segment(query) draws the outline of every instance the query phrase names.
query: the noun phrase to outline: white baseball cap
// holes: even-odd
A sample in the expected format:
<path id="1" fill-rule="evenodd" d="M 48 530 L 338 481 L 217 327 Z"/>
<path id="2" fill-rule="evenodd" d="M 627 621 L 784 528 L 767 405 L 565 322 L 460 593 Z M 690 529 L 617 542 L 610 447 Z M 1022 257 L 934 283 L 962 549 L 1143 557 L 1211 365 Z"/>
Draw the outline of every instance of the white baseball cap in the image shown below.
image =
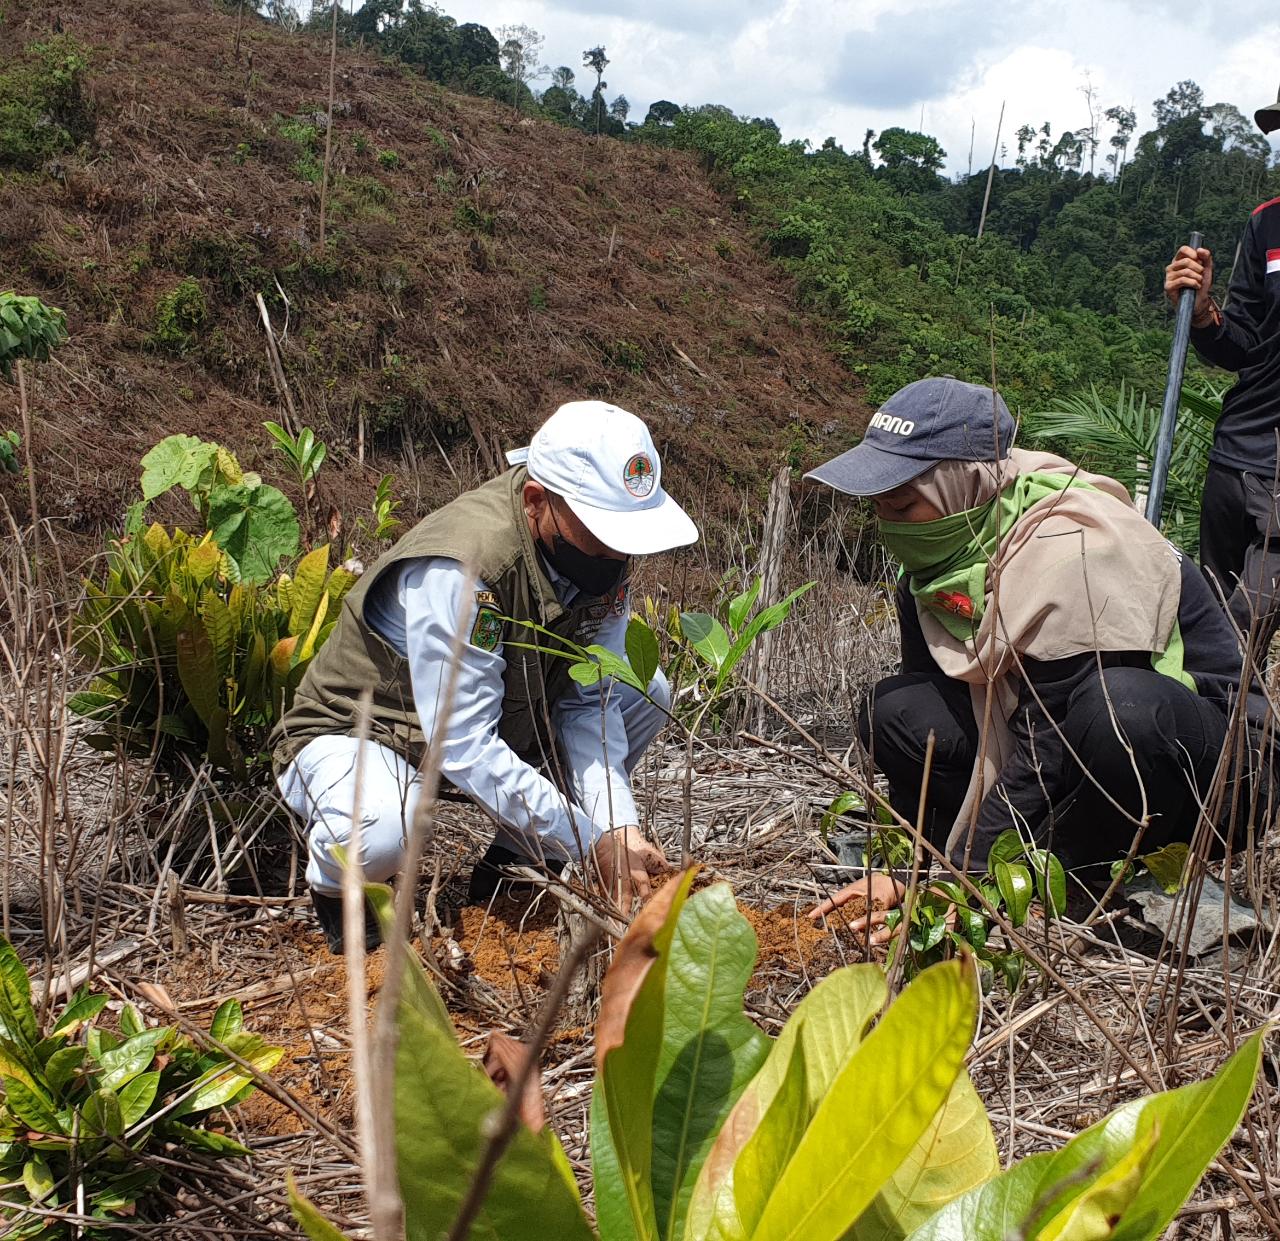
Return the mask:
<path id="1" fill-rule="evenodd" d="M 528 448 L 507 453 L 510 464 L 527 463 L 529 477 L 562 498 L 591 534 L 611 550 L 628 555 L 646 555 L 690 544 L 698 539 L 697 526 L 661 486 L 661 463 L 648 429 L 638 417 L 618 407 L 595 399 L 564 403 L 537 430 Z"/>

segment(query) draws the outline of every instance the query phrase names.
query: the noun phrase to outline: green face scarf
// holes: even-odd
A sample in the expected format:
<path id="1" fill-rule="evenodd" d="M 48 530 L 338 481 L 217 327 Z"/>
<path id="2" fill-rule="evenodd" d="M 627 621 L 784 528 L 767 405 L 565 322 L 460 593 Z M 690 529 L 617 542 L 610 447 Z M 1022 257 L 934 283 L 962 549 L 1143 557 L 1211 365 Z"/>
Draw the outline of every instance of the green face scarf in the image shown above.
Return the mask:
<path id="1" fill-rule="evenodd" d="M 918 604 L 932 612 L 952 635 L 965 641 L 974 635 L 985 610 L 988 570 L 999 545 L 1030 507 L 1070 486 L 1087 487 L 1067 474 L 1020 473 L 996 498 L 986 504 L 932 521 L 919 523 L 880 521 L 880 531 L 886 547 L 910 576 L 910 589 Z"/>

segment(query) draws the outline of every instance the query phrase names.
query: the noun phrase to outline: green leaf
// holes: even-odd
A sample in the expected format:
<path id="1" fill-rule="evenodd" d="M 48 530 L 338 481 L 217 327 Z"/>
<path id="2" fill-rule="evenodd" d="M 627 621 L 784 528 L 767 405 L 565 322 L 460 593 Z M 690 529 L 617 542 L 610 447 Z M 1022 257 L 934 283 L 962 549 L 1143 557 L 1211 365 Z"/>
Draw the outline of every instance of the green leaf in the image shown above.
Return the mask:
<path id="1" fill-rule="evenodd" d="M 661 1053 L 657 1063 L 652 1132 L 653 1150 L 651 1178 L 659 1236 L 679 1239 L 699 1169 L 726 1116 L 768 1055 L 771 1041 L 743 1014 L 743 996 L 758 954 L 755 933 L 738 909 L 728 883 L 718 883 L 692 896 L 681 910 L 670 945 L 665 987 Z"/>
<path id="2" fill-rule="evenodd" d="M 738 595 L 730 600 L 727 609 L 727 615 L 730 630 L 736 633 L 742 626 L 755 603 L 762 588 L 763 581 L 762 577 L 758 575 L 749 590 Z"/>
<path id="3" fill-rule="evenodd" d="M 1067 900 L 1065 871 L 1059 859 L 1053 854 L 1041 849 L 1028 850 L 1027 860 L 1035 881 L 1037 895 L 1045 909 L 1047 916 L 1060 917 L 1066 912 Z"/>
<path id="4" fill-rule="evenodd" d="M 625 644 L 626 655 L 638 683 L 647 691 L 658 670 L 660 657 L 658 640 L 652 629 L 640 617 L 632 617 L 627 626 Z"/>
<path id="5" fill-rule="evenodd" d="M 977 1007 L 976 974 L 970 959 L 945 962 L 926 970 L 904 990 L 880 1022 L 843 1065 L 815 1113 L 800 1144 L 770 1197 L 752 1241 L 836 1241 L 849 1229 L 923 1135 L 953 1088 L 975 1027 Z M 851 1115 L 863 1117 L 862 1124 L 849 1124 Z"/>
<path id="6" fill-rule="evenodd" d="M 137 1009 L 130 1003 L 126 1003 L 121 1011 L 119 1019 L 119 1027 L 122 1034 L 127 1038 L 131 1037 L 143 1032 L 145 1026 Z"/>
<path id="7" fill-rule="evenodd" d="M 301 559 L 295 569 L 291 610 L 288 625 L 288 633 L 295 635 L 306 635 L 311 628 L 318 606 L 324 593 L 329 563 L 329 548 L 327 544 L 316 548 Z"/>
<path id="8" fill-rule="evenodd" d="M 242 1005 L 238 999 L 230 998 L 221 1003 L 216 1011 L 210 1027 L 210 1037 L 219 1042 L 225 1042 L 227 1038 L 244 1030 L 244 1021 Z"/>
<path id="9" fill-rule="evenodd" d="M 1102 1241 L 1114 1236 L 1115 1224 L 1132 1204 L 1139 1190 L 1158 1137 L 1158 1131 L 1154 1128 L 1141 1139 L 1136 1139 L 1133 1147 L 1108 1169 L 1097 1176 L 1083 1193 L 1074 1199 L 1037 1232 L 1037 1241 Z"/>
<path id="10" fill-rule="evenodd" d="M 602 679 L 602 669 L 600 663 L 594 660 L 587 660 L 570 665 L 569 676 L 578 684 L 588 687 L 598 684 Z"/>
<path id="11" fill-rule="evenodd" d="M 165 1040 L 171 1031 L 167 1028 L 157 1028 L 144 1031 L 125 1040 L 122 1044 L 103 1053 L 98 1059 L 99 1076 L 96 1084 L 101 1089 L 116 1091 L 145 1071 L 155 1058 L 157 1045 Z"/>
<path id="12" fill-rule="evenodd" d="M 192 436 L 177 434 L 168 437 L 156 444 L 142 459 L 141 489 L 145 501 L 151 501 L 177 485 L 191 492 L 196 489 L 204 472 L 210 468 L 216 458 L 217 446 Z"/>
<path id="13" fill-rule="evenodd" d="M 342 1233 L 323 1216 L 320 1212 L 298 1189 L 292 1173 L 287 1174 L 287 1184 L 290 1209 L 296 1221 L 311 1241 L 349 1241 L 346 1235 Z"/>
<path id="14" fill-rule="evenodd" d="M 762 634 L 780 626 L 788 617 L 796 601 L 811 589 L 815 583 L 809 582 L 791 592 L 787 597 L 756 614 L 734 641 L 718 670 L 717 688 L 723 683 L 757 638 Z"/>
<path id="15" fill-rule="evenodd" d="M 299 544 L 299 525 L 293 507 L 279 490 L 268 485 L 252 486 L 242 484 L 235 486 L 218 485 L 211 490 L 209 500 L 209 522 L 215 541 L 236 564 L 243 580 L 262 583 L 272 578 L 281 559 L 296 555 Z"/>
<path id="16" fill-rule="evenodd" d="M 398 1173 L 405 1210 L 405 1241 L 436 1241 L 450 1229 L 487 1142 L 488 1124 L 504 1103 L 502 1094 L 462 1053 L 438 996 L 416 962 L 408 962 L 415 984 L 407 988 L 398 1013 L 395 1095 Z M 470 1235 L 477 1238 L 501 1238 L 505 1241 L 592 1241 L 592 1234 L 581 1208 L 576 1186 L 550 1129 L 535 1134 L 521 1124 L 494 1172 L 489 1191 Z"/>
<path id="17" fill-rule="evenodd" d="M 852 792 L 844 792 L 834 798 L 823 815 L 820 824 L 820 832 L 825 839 L 833 827 L 837 826 L 839 818 L 851 810 L 865 810 L 865 800 L 859 795 Z"/>
<path id="18" fill-rule="evenodd" d="M 588 654 L 597 661 L 602 675 L 613 678 L 643 693 L 647 692 L 649 683 L 640 681 L 628 661 L 602 645 L 592 644 L 586 648 Z"/>
<path id="19" fill-rule="evenodd" d="M 5 1077 L 4 1082 L 6 1099 L 9 1111 L 31 1130 L 42 1134 L 62 1135 L 65 1131 L 53 1102 L 42 1088 L 33 1088 L 17 1078 Z"/>
<path id="20" fill-rule="evenodd" d="M 213 644 L 202 620 L 192 616 L 190 626 L 176 634 L 177 669 L 182 688 L 195 712 L 206 728 L 211 728 L 217 713 L 223 709 L 222 694 L 224 686 L 218 668 Z"/>
<path id="21" fill-rule="evenodd" d="M 1030 872 L 1025 865 L 1003 862 L 998 862 L 994 869 L 997 886 L 1011 923 L 1015 928 L 1023 925 L 1029 908 L 1033 887 Z"/>
<path id="22" fill-rule="evenodd" d="M 688 612 L 681 614 L 681 633 L 702 659 L 718 674 L 730 650 L 729 636 L 716 618 L 704 613 Z"/>
<path id="23" fill-rule="evenodd" d="M 89 1096 L 81 1110 L 81 1126 L 87 1132 L 116 1137 L 122 1137 L 124 1133 L 123 1116 L 116 1096 L 110 1089 L 98 1089 Z"/>
<path id="24" fill-rule="evenodd" d="M 255 1076 L 234 1062 L 220 1062 L 208 1071 L 196 1092 L 170 1114 L 174 1118 L 207 1111 L 227 1105 L 245 1086 L 253 1082 Z M 256 1036 L 252 1036 L 256 1045 L 242 1048 L 235 1044 L 233 1035 L 223 1041 L 249 1065 L 260 1073 L 269 1073 L 284 1055 L 284 1048 L 264 1046 Z"/>
<path id="25" fill-rule="evenodd" d="M 230 1156 L 241 1157 L 251 1155 L 252 1151 L 226 1134 L 187 1125 L 177 1121 L 166 1119 L 160 1123 L 160 1129 L 164 1136 L 189 1148 L 218 1156 Z"/>
<path id="26" fill-rule="evenodd" d="M 39 1153 L 32 1153 L 24 1163 L 22 1171 L 23 1184 L 33 1203 L 42 1203 L 53 1194 L 56 1182 L 49 1165 Z"/>
<path id="27" fill-rule="evenodd" d="M 987 1182 L 1000 1171 L 999 1154 L 986 1110 L 965 1070 L 961 1070 L 947 1099 L 918 1142 L 894 1172 L 846 1237 L 844 1241 L 898 1241 L 953 1199 Z"/>
<path id="28" fill-rule="evenodd" d="M 1188 845 L 1184 842 L 1173 842 L 1149 854 L 1139 855 L 1138 859 L 1148 870 L 1167 895 L 1172 895 L 1178 891 L 1181 886 L 1189 854 Z"/>
<path id="29" fill-rule="evenodd" d="M 0 1037 L 10 1039 L 20 1050 L 31 1051 L 38 1040 L 36 1017 L 30 1001 L 31 989 L 26 969 L 9 942 L 0 936 Z"/>
<path id="30" fill-rule="evenodd" d="M 998 862 L 1015 862 L 1022 858 L 1026 852 L 1026 847 L 1019 832 L 1016 828 L 1009 828 L 1002 831 L 992 846 L 989 854 L 988 867 L 992 870 Z"/>
<path id="31" fill-rule="evenodd" d="M 710 1235 L 714 1218 L 732 1219 L 734 1213 L 732 1179 L 736 1159 L 754 1131 L 760 1117 L 767 1114 L 788 1073 L 795 1043 L 803 1042 L 808 1116 L 816 1110 L 842 1067 L 862 1041 L 866 1029 L 885 1001 L 887 989 L 883 971 L 874 964 L 847 966 L 823 978 L 796 1006 L 763 1066 L 743 1092 L 718 1135 L 702 1169 L 690 1205 L 686 1235 L 690 1240 Z"/>
<path id="32" fill-rule="evenodd" d="M 160 1072 L 146 1072 L 130 1081 L 118 1092 L 118 1101 L 124 1126 L 129 1129 L 146 1115 L 155 1099 L 159 1085 Z"/>
<path id="33" fill-rule="evenodd" d="M 759 1222 L 770 1193 L 797 1149 L 811 1118 L 803 1041 L 791 1040 L 782 1078 L 762 1118 L 752 1109 L 736 1110 L 730 1122 L 738 1131 L 726 1141 L 718 1141 L 711 1157 L 728 1159 L 734 1150 L 740 1151 L 730 1167 L 712 1169 L 710 1176 L 718 1185 L 713 1203 L 696 1200 L 688 1218 L 692 1225 L 686 1237 L 714 1236 L 719 1241 L 748 1241 Z"/>
<path id="34" fill-rule="evenodd" d="M 73 1034 L 82 1025 L 94 1019 L 105 1007 L 109 1000 L 106 994 L 92 994 L 82 989 L 67 1006 L 59 1017 L 51 1032 L 55 1034 L 62 1033 Z"/>
<path id="35" fill-rule="evenodd" d="M 1240 1121 L 1254 1086 L 1260 1060 L 1263 1031 L 1250 1038 L 1212 1078 L 1127 1103 L 1056 1151 L 1028 1157 L 1000 1176 L 950 1203 L 910 1235 L 910 1241 L 968 1241 L 973 1237 L 1037 1236 L 1040 1223 L 1056 1218 L 1152 1134 L 1157 1134 L 1137 1189 L 1111 1235 L 1115 1241 L 1152 1241 L 1161 1236 Z"/>
<path id="36" fill-rule="evenodd" d="M 655 1100 L 658 1064 L 662 1053 L 666 983 L 676 926 L 694 875 L 692 868 L 672 880 L 644 906 L 617 947 L 613 962 L 604 981 L 596 1037 L 596 1066 L 608 1117 L 608 1130 L 617 1158 L 620 1181 L 636 1235 L 647 1239 L 659 1236 L 652 1177 Z"/>
<path id="37" fill-rule="evenodd" d="M 45 1079 L 49 1090 L 55 1098 L 60 1098 L 65 1092 L 68 1085 L 74 1080 L 86 1057 L 86 1049 L 79 1045 L 72 1045 L 55 1052 L 49 1059 L 45 1067 Z"/>

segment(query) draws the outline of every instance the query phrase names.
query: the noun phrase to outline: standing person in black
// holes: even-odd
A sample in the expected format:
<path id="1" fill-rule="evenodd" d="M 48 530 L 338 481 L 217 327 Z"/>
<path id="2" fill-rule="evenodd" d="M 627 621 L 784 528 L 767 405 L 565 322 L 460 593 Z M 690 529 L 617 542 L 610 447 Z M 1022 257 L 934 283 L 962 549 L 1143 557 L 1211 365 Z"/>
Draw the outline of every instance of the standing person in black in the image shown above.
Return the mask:
<path id="1" fill-rule="evenodd" d="M 1211 251 L 1183 246 L 1166 269 L 1165 293 L 1173 305 L 1187 287 L 1197 292 L 1190 341 L 1204 361 L 1237 373 L 1239 379 L 1226 396 L 1214 438 L 1202 502 L 1200 530 L 1201 567 L 1214 589 L 1220 592 L 1241 635 L 1253 634 L 1253 649 L 1264 657 L 1280 621 L 1280 480 L 1277 475 L 1280 422 L 1280 197 L 1259 205 L 1249 218 L 1225 307 L 1218 304 L 1211 292 L 1215 268 Z M 1276 104 L 1258 110 L 1255 117 L 1264 134 L 1280 129 L 1280 98 Z"/>

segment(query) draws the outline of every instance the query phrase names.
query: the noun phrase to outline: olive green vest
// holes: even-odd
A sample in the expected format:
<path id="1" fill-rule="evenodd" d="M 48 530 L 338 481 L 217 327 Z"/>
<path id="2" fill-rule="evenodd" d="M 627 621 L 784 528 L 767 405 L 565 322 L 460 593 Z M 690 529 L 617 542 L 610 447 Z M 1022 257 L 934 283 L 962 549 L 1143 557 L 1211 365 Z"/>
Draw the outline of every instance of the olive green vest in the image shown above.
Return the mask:
<path id="1" fill-rule="evenodd" d="M 609 612 L 624 606 L 625 589 L 611 600 L 578 597 L 568 609 L 558 602 L 529 532 L 521 495 L 528 474 L 523 465 L 461 496 L 421 521 L 367 571 L 345 598 L 337 625 L 304 674 L 292 704 L 272 732 L 270 743 L 275 770 L 280 773 L 310 739 L 329 734 L 355 734 L 359 698 L 364 689 L 373 689 L 369 737 L 419 764 L 426 743 L 413 702 L 408 661 L 364 621 L 364 605 L 371 589 L 384 574 L 407 560 L 442 556 L 472 567 L 487 597 L 479 600 L 512 620 L 503 623 L 504 693 L 498 734 L 517 754 L 538 766 L 551 755 L 546 721 L 551 708 L 570 685 L 568 660 L 513 645 L 517 642 L 556 648 L 555 639 L 513 622 L 529 619 L 582 645 L 591 642 Z"/>

